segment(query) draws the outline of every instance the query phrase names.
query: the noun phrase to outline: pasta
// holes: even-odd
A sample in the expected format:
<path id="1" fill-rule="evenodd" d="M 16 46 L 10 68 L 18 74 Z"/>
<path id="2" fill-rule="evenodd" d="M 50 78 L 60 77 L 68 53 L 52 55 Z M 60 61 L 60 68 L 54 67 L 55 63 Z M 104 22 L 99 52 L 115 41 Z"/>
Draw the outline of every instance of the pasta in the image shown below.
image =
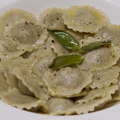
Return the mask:
<path id="1" fill-rule="evenodd" d="M 33 51 L 31 50 L 35 49 L 39 46 L 40 46 L 44 44 L 46 37 L 47 39 L 46 35 L 43 34 L 44 31 L 42 30 L 41 26 L 40 26 L 35 23 L 24 21 L 20 21 L 22 22 L 19 22 L 10 27 L 5 34 L 7 36 L 13 40 L 17 44 L 17 48 L 18 50 L 27 51 Z"/>
<path id="2" fill-rule="evenodd" d="M 23 10 L 19 9 L 12 9 L 8 11 L 2 15 L 0 19 L 1 19 L 0 23 L 1 21 L 0 25 L 2 26 L 0 26 L 4 33 L 4 29 L 5 31 L 14 24 L 19 21 L 24 20 L 32 22 L 36 22 L 36 19 L 34 15 L 33 14 Z"/>
<path id="3" fill-rule="evenodd" d="M 66 114 L 68 115 L 75 114 L 86 114 L 86 113 L 94 111 L 95 107 L 96 107 L 102 104 L 111 100 L 112 99 L 111 96 L 107 95 L 108 96 L 104 96 L 103 98 L 96 99 L 92 101 L 90 101 L 85 104 L 80 105 L 76 105 L 73 109 L 68 110 Z"/>
<path id="4" fill-rule="evenodd" d="M 17 76 L 16 77 L 22 81 L 24 85 L 28 87 L 30 91 L 34 93 L 37 98 L 46 99 L 48 99 L 49 96 L 45 93 L 44 89 L 41 88 L 37 83 L 34 77 L 30 75 L 29 74 L 29 73 L 24 74 L 26 70 L 24 69 L 16 68 L 13 70 L 13 74 Z"/>
<path id="5" fill-rule="evenodd" d="M 93 71 L 99 70 L 103 70 L 109 68 L 114 65 L 116 64 L 120 57 L 119 54 L 119 47 L 114 46 L 114 47 L 105 48 L 101 48 L 96 50 L 94 50 L 90 52 L 85 55 L 85 60 L 84 60 L 82 65 L 79 67 L 82 69 Z"/>
<path id="6" fill-rule="evenodd" d="M 54 114 L 68 109 L 72 107 L 73 107 L 74 103 L 71 101 L 67 99 L 59 98 L 51 98 L 49 102 L 48 101 L 49 107 L 49 112 L 52 114 Z"/>
<path id="7" fill-rule="evenodd" d="M 47 49 L 41 48 L 37 51 L 38 52 L 34 54 L 32 58 L 33 63 L 32 64 L 31 73 L 38 78 L 38 80 L 39 84 L 45 85 L 44 84 L 42 81 L 43 77 L 45 73 L 45 71 L 47 71 L 49 66 L 52 61 L 56 56 L 56 55 L 51 49 Z M 42 68 L 42 69 L 39 68 L 43 67 Z"/>
<path id="8" fill-rule="evenodd" d="M 18 44 L 19 43 L 17 43 L 10 38 L 6 37 L 2 37 L 0 40 L 0 49 L 1 47 L 0 53 L 1 59 L 12 58 L 18 57 L 24 53 L 24 51 L 20 50 L 17 48 Z"/>
<path id="9" fill-rule="evenodd" d="M 78 68 L 77 69 L 73 69 L 68 67 L 69 68 L 64 68 L 59 71 L 55 72 L 48 71 L 45 75 L 43 79 L 43 80 L 48 88 L 48 89 L 50 92 L 52 96 L 67 97 L 71 97 L 75 95 L 80 93 L 84 87 L 85 88 L 88 84 L 90 84 L 92 80 L 92 74 L 90 72 L 82 71 Z"/>
<path id="10" fill-rule="evenodd" d="M 43 106 L 47 106 L 46 105 L 46 103 L 44 101 L 35 99 L 35 98 L 21 94 L 19 90 L 14 88 L 14 89 L 9 90 L 8 92 L 3 94 L 2 96 L 2 100 L 8 103 L 9 104 L 22 109 L 28 109 L 28 110 L 32 108 L 32 107 L 36 108 L 34 107 L 42 106 L 42 107 L 47 108 Z"/>
<path id="11" fill-rule="evenodd" d="M 113 45 L 118 46 L 120 46 L 120 40 L 119 42 L 120 36 L 119 32 L 120 34 L 120 26 L 118 25 L 111 25 L 109 26 L 104 27 L 98 31 L 98 33 L 93 37 L 100 39 L 107 40 L 111 40 Z"/>
<path id="12" fill-rule="evenodd" d="M 120 101 L 120 26 L 111 24 L 109 18 L 101 11 L 91 6 L 72 6 L 69 8 L 50 8 L 40 13 L 39 17 L 35 17 L 32 13 L 19 9 L 11 9 L 1 15 L 0 20 L 0 99 L 4 102 L 14 107 L 32 112 L 53 115 L 73 115 L 84 114 L 97 111 L 114 105 L 107 105 L 114 102 Z"/>
<path id="13" fill-rule="evenodd" d="M 118 83 L 118 78 L 120 70 L 120 68 L 117 66 L 115 66 L 109 69 L 100 71 L 94 72 L 93 73 L 92 83 L 89 85 L 92 89 L 97 88 L 102 88 L 108 86 L 110 86 L 110 84 L 114 84 Z"/>
<path id="14" fill-rule="evenodd" d="M 66 28 L 65 24 L 64 24 L 62 16 L 64 11 L 62 10 L 64 9 L 58 8 L 50 8 L 46 10 L 42 13 L 41 13 L 39 18 L 38 19 L 38 24 L 43 25 L 41 26 L 45 29 L 49 28 L 50 29 L 60 29 L 65 30 Z"/>
<path id="15" fill-rule="evenodd" d="M 108 21 L 109 21 L 105 15 L 103 13 L 96 9 L 92 7 L 88 6 L 78 7 L 80 6 L 73 6 L 71 7 L 65 11 L 63 16 L 64 22 L 67 26 L 69 28 L 73 29 L 75 31 L 84 32 L 91 33 L 95 33 L 101 28 L 104 26 L 106 26 L 107 23 L 108 25 Z"/>
<path id="16" fill-rule="evenodd" d="M 119 90 L 118 85 L 113 85 L 108 87 L 97 89 L 92 90 L 89 92 L 88 93 L 82 100 L 75 101 L 80 104 L 89 102 L 90 101 L 95 99 L 96 98 L 103 97 L 109 94 L 110 94 L 110 95 L 115 93 L 116 90 L 117 92 L 118 88 Z"/>

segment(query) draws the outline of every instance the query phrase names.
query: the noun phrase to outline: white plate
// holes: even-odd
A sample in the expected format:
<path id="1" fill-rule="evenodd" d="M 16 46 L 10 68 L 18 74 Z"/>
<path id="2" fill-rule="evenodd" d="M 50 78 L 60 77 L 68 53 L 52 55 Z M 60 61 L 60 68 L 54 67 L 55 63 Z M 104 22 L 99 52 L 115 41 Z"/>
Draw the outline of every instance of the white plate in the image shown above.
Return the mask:
<path id="1" fill-rule="evenodd" d="M 120 1 L 118 0 L 0 0 L 0 13 L 1 13 L 10 8 L 19 8 L 30 11 L 31 12 L 37 15 L 46 8 L 51 7 L 68 7 L 72 5 L 90 5 L 95 6 L 95 7 L 100 9 L 106 13 L 109 17 L 112 23 L 116 24 L 120 24 L 120 17 L 119 13 L 120 9 Z M 115 120 L 120 120 L 120 104 L 115 105 L 112 107 L 96 112 L 84 115 L 68 116 L 52 116 L 37 114 L 28 112 L 14 108 L 2 102 L 0 102 L 0 120 L 112 120 L 117 119 Z"/>

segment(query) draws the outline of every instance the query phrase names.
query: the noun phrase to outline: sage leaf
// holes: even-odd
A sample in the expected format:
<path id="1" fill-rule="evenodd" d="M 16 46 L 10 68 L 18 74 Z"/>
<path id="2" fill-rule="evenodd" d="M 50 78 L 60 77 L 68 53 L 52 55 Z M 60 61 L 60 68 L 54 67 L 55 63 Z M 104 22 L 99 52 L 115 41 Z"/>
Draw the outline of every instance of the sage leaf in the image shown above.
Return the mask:
<path id="1" fill-rule="evenodd" d="M 66 49 L 72 51 L 80 50 L 79 49 L 80 47 L 78 42 L 73 36 L 68 33 L 61 30 L 52 30 L 48 29 L 48 31 L 53 38 L 62 46 Z"/>
<path id="2" fill-rule="evenodd" d="M 91 43 L 80 48 L 79 51 L 81 54 L 84 54 L 98 48 L 102 47 L 106 47 L 110 45 L 111 43 L 110 39 L 109 41 L 100 41 Z"/>
<path id="3" fill-rule="evenodd" d="M 49 68 L 53 69 L 54 70 L 59 69 L 63 67 L 71 66 L 76 65 L 82 63 L 82 62 L 84 59 L 81 55 L 75 54 L 71 54 L 73 55 L 68 55 L 60 56 L 54 59 L 52 64 L 51 64 Z"/>

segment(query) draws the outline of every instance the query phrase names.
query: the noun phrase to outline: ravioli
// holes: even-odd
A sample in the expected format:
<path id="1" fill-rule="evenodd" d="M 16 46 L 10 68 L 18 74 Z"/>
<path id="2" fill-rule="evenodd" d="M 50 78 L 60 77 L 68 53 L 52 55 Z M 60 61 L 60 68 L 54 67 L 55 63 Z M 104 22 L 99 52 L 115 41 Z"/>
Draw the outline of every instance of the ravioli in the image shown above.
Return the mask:
<path id="1" fill-rule="evenodd" d="M 89 101 L 88 103 L 80 105 L 79 104 L 72 108 L 66 112 L 67 115 L 78 114 L 84 114 L 94 111 L 96 107 L 111 100 L 113 98 L 109 95 L 105 96 L 103 98 L 99 98 L 92 101 Z"/>
<path id="2" fill-rule="evenodd" d="M 92 83 L 88 86 L 92 88 L 92 89 L 97 88 L 102 88 L 108 86 L 110 86 L 112 84 L 117 84 L 118 82 L 118 77 L 120 72 L 120 68 L 117 66 L 113 66 L 113 67 L 106 70 L 99 71 L 93 72 Z"/>
<path id="3" fill-rule="evenodd" d="M 18 44 L 19 43 L 17 43 L 10 38 L 6 37 L 2 37 L 0 41 L 0 58 L 2 59 L 6 59 L 7 58 L 8 59 L 18 57 L 24 53 L 24 51 L 20 50 L 17 48 Z"/>
<path id="4" fill-rule="evenodd" d="M 46 70 L 47 73 L 47 69 L 48 71 L 50 64 L 51 66 L 51 63 L 56 56 L 56 55 L 49 47 L 47 50 L 45 46 L 45 48 L 41 47 L 43 48 L 39 48 L 39 50 L 33 55 L 32 60 L 33 61 L 32 64 L 31 73 L 38 78 L 38 80 L 39 84 L 44 86 L 44 84 L 42 80 Z"/>
<path id="5" fill-rule="evenodd" d="M 10 9 L 10 10 L 4 13 L 0 18 L 0 27 L 3 31 L 6 30 L 13 25 L 19 21 L 26 20 L 24 21 L 29 21 L 35 23 L 36 21 L 36 19 L 34 15 L 33 14 L 23 10 L 19 9 Z"/>
<path id="6" fill-rule="evenodd" d="M 15 89 L 10 89 L 8 92 L 3 94 L 2 96 L 2 100 L 8 104 L 21 109 L 25 109 L 30 110 L 32 108 L 38 107 L 39 106 L 44 108 L 45 110 L 46 108 L 46 102 L 41 100 L 37 100 L 36 98 L 24 95 L 17 89 L 13 88 Z"/>
<path id="7" fill-rule="evenodd" d="M 99 33 L 96 33 L 94 37 L 99 38 L 97 39 L 110 40 L 112 41 L 112 45 L 115 46 L 120 46 L 120 26 L 118 25 L 111 25 L 104 27 L 97 32 Z"/>
<path id="8" fill-rule="evenodd" d="M 6 75 L 11 88 L 14 88 L 15 86 L 15 89 L 18 84 L 18 80 L 21 80 L 24 85 L 28 88 L 30 92 L 34 93 L 34 95 L 38 98 L 44 99 L 48 99 L 49 96 L 48 96 L 38 83 L 36 77 L 35 77 L 30 73 L 30 69 L 29 64 L 31 63 L 27 63 L 30 61 L 26 60 L 25 60 L 21 58 L 17 58 L 12 60 L 7 60 L 3 62 L 2 63 L 2 64 L 5 68 L 7 74 Z"/>
<path id="9" fill-rule="evenodd" d="M 99 29 L 105 26 L 109 23 L 109 21 L 105 14 L 101 12 L 101 11 L 94 8 L 95 7 L 85 6 L 80 7 L 78 6 L 73 6 L 65 10 L 63 17 L 64 21 L 64 22 L 67 26 L 69 28 L 75 31 L 90 33 L 94 33 L 98 32 Z"/>
<path id="10" fill-rule="evenodd" d="M 48 103 L 48 110 L 50 114 L 54 114 L 58 113 L 62 111 L 64 111 L 71 108 L 71 106 L 72 108 L 74 104 L 71 100 L 62 98 L 51 98 Z"/>
<path id="11" fill-rule="evenodd" d="M 88 102 L 84 104 L 76 104 L 72 107 L 69 109 L 64 111 L 60 111 L 55 113 L 52 113 L 52 115 L 71 115 L 82 114 L 86 114 L 95 110 L 96 107 L 101 105 L 102 104 L 107 102 L 111 100 L 113 98 L 109 95 L 105 96 L 103 98 L 99 98 Z"/>
<path id="12" fill-rule="evenodd" d="M 48 88 L 48 89 L 52 96 L 67 97 L 71 97 L 76 95 L 80 93 L 82 90 L 84 88 L 89 84 L 92 82 L 92 74 L 90 72 L 82 71 L 78 68 L 74 68 L 66 67 L 68 68 L 64 68 L 58 71 L 50 71 L 46 72 L 45 77 L 44 75 L 43 80 Z"/>
<path id="13" fill-rule="evenodd" d="M 24 51 L 31 51 L 32 49 L 36 49 L 36 47 L 37 47 L 44 44 L 46 37 L 47 39 L 46 35 L 43 34 L 43 31 L 41 27 L 34 23 L 25 21 L 21 21 L 23 22 L 19 22 L 15 24 L 11 27 L 9 28 L 5 34 L 5 35 L 14 40 L 17 45 L 18 43 L 17 49 Z"/>
<path id="14" fill-rule="evenodd" d="M 113 85 L 113 86 L 103 89 L 98 89 L 90 91 L 82 100 L 78 100 L 76 104 L 74 104 L 74 106 L 66 110 L 60 111 L 55 113 L 51 113 L 54 115 L 58 114 L 59 115 L 66 115 L 81 114 L 85 114 L 91 112 L 95 110 L 95 108 L 99 107 L 100 105 L 104 105 L 103 104 L 108 102 L 112 100 L 112 96 L 111 95 L 115 93 L 116 90 L 118 90 L 118 85 Z"/>
<path id="15" fill-rule="evenodd" d="M 52 29 L 56 29 L 65 30 L 66 28 L 65 24 L 64 24 L 62 16 L 63 16 L 63 11 L 64 13 L 63 9 L 59 8 L 50 8 L 46 10 L 42 13 L 41 13 L 39 18 L 38 19 L 38 24 L 42 26 L 43 26 L 44 29 L 48 29 L 46 28 Z"/>
<path id="16" fill-rule="evenodd" d="M 49 97 L 42 87 L 40 86 L 39 85 L 36 81 L 35 77 L 31 75 L 28 73 L 25 72 L 28 70 L 24 69 L 21 69 L 16 67 L 13 71 L 12 75 L 13 73 L 18 79 L 22 81 L 25 86 L 33 93 L 34 93 L 35 96 L 40 99 L 47 100 Z"/>
<path id="17" fill-rule="evenodd" d="M 111 67 L 116 64 L 120 57 L 119 51 L 119 47 L 114 46 L 114 47 L 105 48 L 101 48 L 90 52 L 88 53 L 84 56 L 85 58 L 83 62 L 80 66 L 81 69 L 90 70 L 90 71 L 103 70 Z"/>
<path id="18" fill-rule="evenodd" d="M 17 88 L 18 80 L 16 77 L 16 75 L 15 77 L 12 73 L 13 68 L 16 66 L 21 66 L 22 68 L 22 64 L 25 68 L 27 64 L 25 63 L 27 63 L 25 59 L 23 62 L 23 60 L 20 56 L 19 58 L 9 59 L 7 59 L 1 62 L 1 64 L 4 69 L 5 73 L 4 73 L 7 80 L 7 82 L 9 86 L 10 90 L 12 88 Z"/>
<path id="19" fill-rule="evenodd" d="M 80 104 L 85 103 L 86 103 L 97 98 L 106 96 L 107 95 L 111 95 L 115 93 L 119 88 L 118 89 L 118 85 L 111 85 L 113 86 L 105 87 L 106 88 L 95 89 L 88 92 L 88 93 L 84 98 L 77 101 L 76 102 Z"/>

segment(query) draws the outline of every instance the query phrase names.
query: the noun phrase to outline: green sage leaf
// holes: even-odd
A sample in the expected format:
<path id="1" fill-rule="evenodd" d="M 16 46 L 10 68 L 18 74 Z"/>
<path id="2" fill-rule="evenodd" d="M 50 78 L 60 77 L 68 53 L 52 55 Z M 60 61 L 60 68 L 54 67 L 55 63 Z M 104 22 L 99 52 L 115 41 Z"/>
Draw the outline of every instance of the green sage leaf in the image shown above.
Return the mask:
<path id="1" fill-rule="evenodd" d="M 48 31 L 53 38 L 62 46 L 66 49 L 72 51 L 80 50 L 79 49 L 80 47 L 78 42 L 73 36 L 68 33 L 61 30 L 52 30 L 48 29 Z"/>
<path id="2" fill-rule="evenodd" d="M 100 41 L 91 43 L 80 48 L 79 51 L 81 54 L 84 54 L 98 48 L 102 47 L 106 47 L 110 45 L 111 43 L 110 39 L 109 41 Z"/>
<path id="3" fill-rule="evenodd" d="M 59 69 L 63 67 L 71 66 L 82 63 L 82 62 L 84 59 L 81 55 L 75 54 L 71 54 L 73 55 L 68 55 L 60 56 L 54 59 L 52 65 L 51 63 L 50 68 L 54 70 Z"/>

